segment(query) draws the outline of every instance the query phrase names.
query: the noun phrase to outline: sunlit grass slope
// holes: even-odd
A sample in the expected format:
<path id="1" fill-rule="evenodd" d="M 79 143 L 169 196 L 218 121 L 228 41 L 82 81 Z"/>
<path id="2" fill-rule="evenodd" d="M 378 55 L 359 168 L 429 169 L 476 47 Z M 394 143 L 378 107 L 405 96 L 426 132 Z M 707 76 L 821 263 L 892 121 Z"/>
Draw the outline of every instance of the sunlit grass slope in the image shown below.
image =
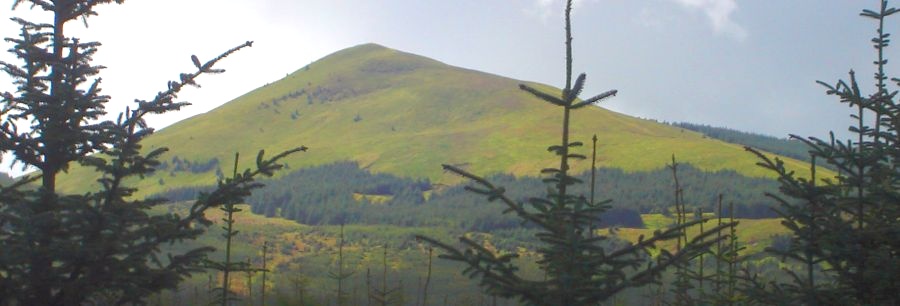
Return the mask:
<path id="1" fill-rule="evenodd" d="M 146 148 L 166 146 L 172 149 L 165 159 L 175 158 L 201 163 L 217 157 L 224 172 L 228 173 L 234 152 L 242 152 L 241 166 L 251 166 L 259 148 L 271 153 L 302 145 L 309 147 L 309 151 L 286 159 L 292 169 L 342 160 L 353 160 L 375 172 L 388 172 L 409 177 L 428 178 L 435 182 L 455 183 L 457 179 L 444 174 L 439 166 L 443 163 L 457 164 L 477 174 L 506 172 L 518 175 L 536 175 L 541 168 L 553 165 L 558 161 L 544 148 L 559 141 L 561 110 L 518 90 L 519 81 L 481 72 L 451 66 L 426 58 L 371 44 L 365 44 L 340 51 L 304 67 L 276 82 L 258 88 L 211 111 L 180 122 L 159 131 L 144 142 Z M 599 166 L 621 168 L 631 172 L 663 167 L 674 153 L 679 160 L 709 171 L 731 169 L 748 176 L 766 176 L 771 174 L 755 165 L 757 159 L 737 145 L 706 138 L 697 133 L 617 113 L 597 107 L 574 113 L 572 139 L 586 143 L 580 153 L 589 153 L 590 138 L 595 132 L 599 138 Z M 164 170 L 138 184 L 142 195 L 182 186 L 211 185 L 215 182 L 214 170 L 199 172 Z M 71 191 L 82 189 L 93 182 L 93 177 L 86 169 L 74 167 L 60 185 Z M 787 158 L 788 167 L 805 170 L 806 164 Z M 589 161 L 573 165 L 577 172 L 589 168 Z M 543 89 L 559 91 L 545 85 L 531 84 Z"/>
<path id="2" fill-rule="evenodd" d="M 235 215 L 235 228 L 241 232 L 235 237 L 231 247 L 233 260 L 242 262 L 249 258 L 258 267 L 261 263 L 261 252 L 264 242 L 268 242 L 270 249 L 268 260 L 270 280 L 275 279 L 273 287 L 287 287 L 291 285 L 282 277 L 301 274 L 309 280 L 310 289 L 332 291 L 334 280 L 327 277 L 329 272 L 333 273 L 337 264 L 338 226 L 310 226 L 279 218 L 271 218 L 251 213 L 248 205 L 238 205 L 245 211 Z M 497 252 L 515 252 L 522 256 L 521 264 L 526 274 L 536 278 L 542 275 L 535 264 L 534 249 L 525 247 L 531 244 L 526 241 L 505 240 L 504 247 L 497 247 L 501 234 L 470 232 L 458 229 L 433 227 L 406 227 L 391 225 L 347 225 L 345 229 L 344 255 L 346 268 L 357 273 L 353 281 L 358 281 L 368 267 L 380 272 L 382 246 L 387 243 L 390 247 L 389 265 L 391 274 L 400 275 L 411 283 L 423 275 L 427 257 L 426 245 L 414 240 L 413 234 L 422 234 L 445 241 L 451 241 L 459 235 L 465 235 L 482 243 L 484 247 Z M 786 234 L 787 230 L 780 224 L 781 219 L 739 219 L 738 231 L 739 245 L 747 248 L 741 251 L 741 256 L 751 256 L 762 255 L 763 249 L 770 246 L 775 236 Z M 174 251 L 178 253 L 204 246 L 214 246 L 219 250 L 209 255 L 211 260 L 222 260 L 224 242 L 221 219 L 226 216 L 219 210 L 209 210 L 206 217 L 215 222 L 199 239 L 165 247 L 162 254 Z M 435 260 L 436 290 L 452 293 L 473 290 L 473 282 L 459 272 L 463 267 L 457 263 L 444 260 Z M 635 243 L 640 235 L 650 236 L 657 229 L 671 225 L 674 219 L 657 214 L 646 214 L 642 216 L 647 229 L 621 228 L 611 235 L 604 229 L 597 230 L 599 234 Z M 155 213 L 170 212 L 185 214 L 188 206 L 185 202 L 154 207 Z M 245 277 L 235 277 L 235 286 L 240 293 Z M 205 275 L 197 275 L 191 283 L 205 285 Z M 676 248 L 674 240 L 657 246 L 671 250 Z M 693 227 L 687 234 L 692 238 L 699 230 Z M 716 224 L 714 219 L 708 225 Z"/>
<path id="3" fill-rule="evenodd" d="M 774 238 L 779 235 L 789 235 L 790 231 L 781 224 L 782 219 L 778 218 L 770 218 L 766 219 L 735 219 L 738 223 L 737 228 L 737 234 L 740 246 L 745 248 L 739 255 L 750 255 L 762 252 L 772 244 Z M 642 219 L 646 227 L 641 229 L 633 228 L 622 228 L 615 230 L 613 236 L 632 242 L 637 242 L 641 235 L 648 237 L 652 236 L 654 231 L 659 230 L 674 224 L 674 219 L 660 214 L 643 214 Z M 713 214 L 707 214 L 705 218 L 713 218 L 704 225 L 707 229 L 717 226 L 717 221 Z M 676 240 L 660 243 L 659 247 L 665 248 L 669 250 L 674 250 L 676 246 Z M 695 226 L 688 229 L 687 233 L 689 240 L 700 233 L 699 226 Z M 729 221 L 726 217 L 723 222 Z M 606 228 L 599 231 L 607 231 Z M 727 234 L 728 230 L 722 233 Z M 600 234 L 607 234 L 606 232 Z"/>

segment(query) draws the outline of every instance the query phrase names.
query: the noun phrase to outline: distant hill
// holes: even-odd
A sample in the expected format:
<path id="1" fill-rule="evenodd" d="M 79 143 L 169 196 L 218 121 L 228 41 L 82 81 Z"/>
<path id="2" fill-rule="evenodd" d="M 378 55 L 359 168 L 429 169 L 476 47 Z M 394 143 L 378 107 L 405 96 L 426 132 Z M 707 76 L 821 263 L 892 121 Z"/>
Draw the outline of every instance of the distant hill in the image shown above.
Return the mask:
<path id="1" fill-rule="evenodd" d="M 145 150 L 166 145 L 171 149 L 159 171 L 136 185 L 144 196 L 178 187 L 213 185 L 217 173 L 228 172 L 235 152 L 242 152 L 241 167 L 250 166 L 258 149 L 274 152 L 301 145 L 307 145 L 311 151 L 290 157 L 287 161 L 292 170 L 340 161 L 355 161 L 365 169 L 412 178 L 426 178 L 437 184 L 456 184 L 460 178 L 443 173 L 439 164 L 450 163 L 480 174 L 536 175 L 539 170 L 558 163 L 545 147 L 559 142 L 561 113 L 558 109 L 518 89 L 519 80 L 452 66 L 424 57 L 395 50 L 374 44 L 363 44 L 331 54 L 271 84 L 266 84 L 211 111 L 179 122 L 159 131 L 144 142 Z M 772 175 L 754 164 L 758 161 L 738 145 L 706 137 L 700 133 L 618 113 L 599 107 L 573 113 L 572 138 L 587 144 L 580 152 L 589 154 L 591 135 L 598 134 L 598 166 L 633 171 L 646 171 L 663 168 L 673 153 L 682 161 L 704 171 L 732 170 L 749 177 L 762 177 Z M 73 166 L 68 175 L 60 178 L 59 187 L 69 191 L 82 190 L 94 181 L 90 170 Z M 795 169 L 807 169 L 803 162 L 787 158 L 787 165 Z M 584 161 L 572 165 L 577 172 L 588 169 L 590 162 Z M 547 85 L 528 83 L 543 90 L 560 91 Z"/>

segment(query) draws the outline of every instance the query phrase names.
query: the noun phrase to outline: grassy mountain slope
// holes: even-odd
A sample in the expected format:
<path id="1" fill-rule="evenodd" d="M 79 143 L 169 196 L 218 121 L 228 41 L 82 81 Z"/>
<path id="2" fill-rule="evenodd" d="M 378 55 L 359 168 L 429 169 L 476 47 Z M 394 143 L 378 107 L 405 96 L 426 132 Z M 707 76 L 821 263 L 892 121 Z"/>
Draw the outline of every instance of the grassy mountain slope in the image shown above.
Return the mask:
<path id="1" fill-rule="evenodd" d="M 686 122 L 674 122 L 670 125 L 698 132 L 710 137 L 728 142 L 749 146 L 785 156 L 808 162 L 811 160 L 808 152 L 810 149 L 806 144 L 801 141 L 775 137 L 756 133 L 745 132 L 724 127 L 716 127 L 708 125 L 690 123 Z"/>
<path id="2" fill-rule="evenodd" d="M 539 170 L 559 162 L 544 149 L 558 141 L 561 112 L 518 89 L 520 81 L 448 65 L 426 58 L 371 44 L 366 44 L 339 51 L 295 72 L 276 82 L 263 86 L 213 110 L 167 127 L 145 141 L 145 148 L 168 146 L 171 150 L 167 157 L 203 163 L 217 157 L 226 173 L 234 152 L 243 152 L 241 165 L 250 166 L 258 149 L 274 152 L 301 145 L 311 147 L 309 152 L 296 155 L 287 160 L 291 169 L 341 160 L 353 160 L 376 173 L 382 171 L 410 177 L 426 177 L 437 183 L 455 183 L 458 179 L 442 173 L 440 163 L 457 164 L 479 174 L 505 172 L 520 175 L 536 175 Z M 590 153 L 590 136 L 595 133 L 599 136 L 599 166 L 621 168 L 631 172 L 662 168 L 674 153 L 682 161 L 710 171 L 732 169 L 748 176 L 765 176 L 770 174 L 755 165 L 756 159 L 737 145 L 706 138 L 698 133 L 628 116 L 597 107 L 574 113 L 572 137 L 587 144 L 580 153 Z M 143 195 L 178 186 L 212 185 L 215 181 L 214 170 L 194 172 L 168 168 L 139 183 Z M 85 187 L 93 181 L 87 170 L 75 166 L 60 184 L 70 191 Z M 788 167 L 806 169 L 804 163 L 787 158 Z M 588 168 L 591 162 L 585 161 L 574 165 L 576 172 Z M 539 88 L 552 89 L 547 85 L 531 84 Z"/>

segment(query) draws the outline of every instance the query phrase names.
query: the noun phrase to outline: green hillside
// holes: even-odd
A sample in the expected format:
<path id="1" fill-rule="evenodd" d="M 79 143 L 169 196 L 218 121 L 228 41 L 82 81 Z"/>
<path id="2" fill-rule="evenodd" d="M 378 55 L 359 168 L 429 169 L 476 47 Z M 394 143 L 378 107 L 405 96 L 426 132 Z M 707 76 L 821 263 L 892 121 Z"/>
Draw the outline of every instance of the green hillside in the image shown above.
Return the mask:
<path id="1" fill-rule="evenodd" d="M 195 116 L 159 131 L 144 142 L 145 148 L 168 146 L 171 150 L 164 168 L 138 185 L 143 195 L 175 187 L 213 184 L 218 161 L 230 165 L 234 151 L 243 153 L 242 165 L 251 166 L 256 150 L 263 149 L 272 152 L 303 145 L 311 151 L 293 156 L 286 161 L 292 169 L 344 160 L 357 161 L 361 166 L 375 172 L 386 172 L 408 177 L 428 178 L 435 183 L 455 183 L 457 179 L 441 172 L 440 163 L 460 165 L 478 174 L 509 173 L 517 175 L 535 175 L 539 170 L 556 162 L 544 148 L 558 141 L 560 112 L 517 88 L 521 81 L 452 66 L 437 61 L 372 44 L 365 44 L 337 52 L 296 71 L 282 79 L 254 90 L 207 113 Z M 747 176 L 758 177 L 771 174 L 755 165 L 757 159 L 737 145 L 703 137 L 698 133 L 594 107 L 576 114 L 573 120 L 573 138 L 589 144 L 593 133 L 599 136 L 599 166 L 635 171 L 658 169 L 664 166 L 674 152 L 681 161 L 709 171 L 731 169 Z M 79 190 L 94 181 L 86 169 L 75 167 L 58 184 L 69 191 Z M 802 162 L 787 159 L 788 167 L 806 169 Z M 589 168 L 589 161 L 574 165 L 576 172 Z M 546 89 L 547 85 L 531 84 Z"/>
<path id="2" fill-rule="evenodd" d="M 249 207 L 240 205 L 246 211 L 235 215 L 235 227 L 242 232 L 235 237 L 232 247 L 232 259 L 238 261 L 250 259 L 257 268 L 262 265 L 260 254 L 264 241 L 268 242 L 270 252 L 267 263 L 271 270 L 268 275 L 269 292 L 277 302 L 272 305 L 299 305 L 292 278 L 302 278 L 306 281 L 307 301 L 319 305 L 329 304 L 325 301 L 335 289 L 335 281 L 327 276 L 336 270 L 339 226 L 310 226 L 278 218 L 269 218 L 249 212 Z M 365 275 L 367 270 L 371 270 L 376 282 L 380 280 L 382 268 L 382 245 L 389 244 L 388 267 L 388 282 L 393 286 L 402 280 L 407 285 L 403 287 L 404 294 L 411 299 L 421 293 L 420 285 L 425 275 L 428 253 L 425 245 L 413 239 L 413 234 L 425 234 L 448 241 L 460 235 L 472 237 L 483 243 L 486 248 L 501 252 L 516 253 L 522 257 L 518 262 L 526 275 L 538 279 L 542 274 L 535 264 L 533 231 L 467 232 L 447 227 L 410 227 L 391 225 L 347 225 L 345 229 L 344 254 L 346 269 L 355 273 L 346 281 L 345 286 L 360 288 L 352 297 L 364 302 Z M 480 292 L 474 281 L 458 272 L 464 267 L 452 261 L 435 259 L 430 292 L 438 297 L 451 296 L 449 305 L 472 305 L 477 303 L 464 302 L 463 298 Z M 738 219 L 741 245 L 747 247 L 741 254 L 752 258 L 747 262 L 757 265 L 773 259 L 752 257 L 772 244 L 777 237 L 788 232 L 776 219 Z M 671 224 L 673 219 L 659 215 L 643 215 L 645 222 L 655 226 L 647 229 L 619 228 L 610 233 L 610 229 L 599 229 L 598 233 L 631 242 L 637 241 L 641 235 L 651 235 L 653 231 Z M 224 241 L 220 224 L 216 224 L 197 240 L 167 247 L 164 253 L 172 249 L 181 251 L 204 246 L 222 246 Z M 182 284 L 179 293 L 184 301 L 199 295 L 190 288 L 206 288 L 208 274 L 198 274 Z M 246 296 L 246 274 L 238 273 L 232 280 L 231 286 L 239 295 Z M 619 298 L 632 301 L 629 305 L 640 305 L 644 298 L 645 290 L 635 290 L 623 294 Z M 185 213 L 187 208 L 182 202 L 154 207 L 155 212 L 172 212 Z M 210 210 L 206 216 L 218 223 L 224 216 L 220 210 Z M 222 260 L 222 248 L 210 255 L 213 260 Z M 670 250 L 675 248 L 674 242 L 662 243 L 661 247 Z M 257 273 L 252 281 L 258 288 L 262 277 Z M 171 290 L 163 293 L 166 301 L 173 300 Z M 517 305 L 511 301 L 500 305 Z M 689 235 L 696 233 L 694 227 Z M 361 301 L 351 305 L 362 305 Z"/>
<path id="3" fill-rule="evenodd" d="M 670 125 L 698 132 L 710 137 L 732 143 L 741 144 L 807 162 L 811 160 L 809 153 L 810 147 L 801 141 L 787 138 L 781 138 L 755 133 L 741 131 L 725 127 L 716 127 L 708 125 L 683 122 L 674 122 Z"/>

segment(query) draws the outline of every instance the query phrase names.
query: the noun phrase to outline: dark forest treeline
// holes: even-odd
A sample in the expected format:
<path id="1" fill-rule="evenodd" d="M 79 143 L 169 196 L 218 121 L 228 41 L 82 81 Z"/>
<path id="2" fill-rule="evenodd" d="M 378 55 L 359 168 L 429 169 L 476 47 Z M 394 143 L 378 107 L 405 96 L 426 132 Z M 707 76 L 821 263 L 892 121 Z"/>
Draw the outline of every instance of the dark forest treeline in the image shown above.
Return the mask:
<path id="1" fill-rule="evenodd" d="M 266 186 L 246 199 L 255 213 L 281 217 L 312 225 L 361 224 L 390 224 L 406 226 L 441 226 L 466 230 L 487 231 L 522 227 L 520 220 L 510 215 L 501 213 L 503 207 L 485 204 L 480 196 L 464 190 L 464 186 L 454 186 L 433 192 L 434 186 L 427 180 L 415 180 L 382 173 L 374 174 L 362 169 L 354 162 L 341 162 L 296 171 L 277 179 L 265 181 Z M 639 213 L 666 213 L 673 202 L 671 173 L 664 169 L 647 172 L 627 173 L 617 169 L 598 169 L 597 193 L 612 199 L 612 207 L 601 221 L 607 225 L 611 224 L 632 227 L 642 227 Z M 702 208 L 707 212 L 711 212 L 719 194 L 724 194 L 735 203 L 735 215 L 740 218 L 768 218 L 777 216 L 768 208 L 772 201 L 764 196 L 764 192 L 775 192 L 777 184 L 773 180 L 746 177 L 731 171 L 705 172 L 684 164 L 679 175 L 686 195 L 686 206 Z M 516 178 L 510 175 L 494 175 L 491 180 L 504 186 L 512 194 L 521 195 L 520 201 L 545 191 L 546 186 L 539 178 L 531 177 Z M 203 188 L 180 188 L 159 195 L 172 201 L 193 200 Z M 359 194 L 366 195 L 387 196 L 385 201 L 369 201 L 367 197 L 359 198 Z M 587 192 L 587 184 L 574 186 L 576 192 Z M 589 181 L 589 171 L 579 176 L 582 180 Z M 427 202 L 424 194 L 431 194 Z"/>
<path id="2" fill-rule="evenodd" d="M 728 142 L 748 146 L 766 151 L 788 157 L 809 162 L 810 160 L 809 151 L 809 147 L 801 141 L 793 140 L 737 130 L 723 127 L 715 127 L 710 125 L 681 122 L 672 122 L 670 125 L 690 130 L 701 133 L 709 137 Z"/>

